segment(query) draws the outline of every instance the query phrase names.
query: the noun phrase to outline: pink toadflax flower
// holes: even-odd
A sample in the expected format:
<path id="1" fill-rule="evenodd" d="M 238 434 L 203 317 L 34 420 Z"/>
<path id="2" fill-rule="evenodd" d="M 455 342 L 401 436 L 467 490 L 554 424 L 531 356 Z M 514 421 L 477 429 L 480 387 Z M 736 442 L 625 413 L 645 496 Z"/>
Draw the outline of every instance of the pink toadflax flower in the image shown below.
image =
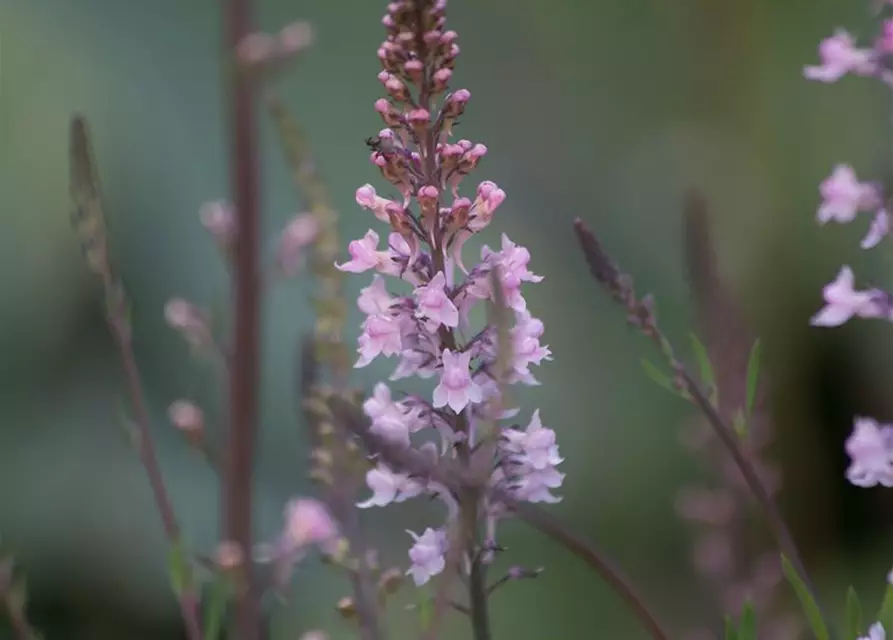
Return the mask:
<path id="1" fill-rule="evenodd" d="M 428 582 L 433 576 L 442 572 L 445 567 L 445 554 L 447 546 L 446 534 L 442 531 L 427 528 L 422 535 L 418 535 L 411 531 L 406 531 L 412 536 L 414 543 L 409 552 L 409 556 L 412 564 L 406 574 L 411 575 L 416 585 L 421 586 Z"/>
<path id="2" fill-rule="evenodd" d="M 839 165 L 834 168 L 832 174 L 821 183 L 820 190 L 823 200 L 817 214 L 818 221 L 823 224 L 831 220 L 843 223 L 851 222 L 859 211 L 876 210 L 880 205 L 880 197 L 877 189 L 873 184 L 859 182 L 853 169 L 845 165 Z"/>
<path id="3" fill-rule="evenodd" d="M 841 325 L 854 316 L 865 318 L 878 318 L 884 316 L 884 308 L 879 302 L 879 296 L 884 294 L 876 290 L 859 291 L 853 290 L 854 280 L 853 271 L 846 265 L 840 271 L 836 279 L 824 287 L 823 294 L 826 305 L 811 319 L 811 324 L 815 326 L 837 326 Z"/>
<path id="4" fill-rule="evenodd" d="M 806 78 L 828 83 L 836 81 L 848 73 L 865 76 L 875 73 L 878 67 L 871 50 L 856 48 L 852 37 L 846 31 L 838 30 L 834 35 L 826 39 L 820 44 L 819 53 L 821 64 L 817 66 L 808 66 L 804 68 L 804 74 Z"/>
<path id="5" fill-rule="evenodd" d="M 874 419 L 860 417 L 855 420 L 852 435 L 846 440 L 845 449 L 852 462 L 846 472 L 847 478 L 852 484 L 862 487 L 870 487 L 879 484 L 886 487 L 893 487 L 893 426 L 880 426 Z"/>
<path id="6" fill-rule="evenodd" d="M 442 354 L 443 370 L 440 381 L 433 394 L 433 406 L 437 408 L 448 406 L 459 414 L 469 403 L 481 402 L 482 398 L 481 387 L 472 380 L 469 369 L 471 354 L 467 352 L 453 354 L 450 349 L 445 349 Z"/>

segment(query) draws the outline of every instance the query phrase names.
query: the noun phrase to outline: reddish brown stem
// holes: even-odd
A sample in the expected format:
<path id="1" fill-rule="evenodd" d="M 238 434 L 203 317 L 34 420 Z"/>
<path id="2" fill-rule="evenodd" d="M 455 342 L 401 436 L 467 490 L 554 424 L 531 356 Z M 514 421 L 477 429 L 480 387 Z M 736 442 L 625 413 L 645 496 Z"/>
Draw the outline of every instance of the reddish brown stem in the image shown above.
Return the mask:
<path id="1" fill-rule="evenodd" d="M 259 233 L 258 169 L 256 119 L 252 75 L 248 70 L 236 65 L 231 79 L 231 178 L 237 222 L 237 236 L 233 247 L 234 339 L 232 365 L 229 381 L 230 421 L 222 493 L 223 537 L 237 545 L 245 555 L 243 588 L 239 589 L 235 607 L 235 636 L 241 640 L 258 640 L 260 632 L 260 608 L 249 560 L 252 547 L 252 475 L 257 426 L 260 347 L 260 315 L 261 287 L 259 270 Z M 229 0 L 226 24 L 229 57 L 233 57 L 239 44 L 251 30 L 252 0 Z"/>
<path id="2" fill-rule="evenodd" d="M 137 446 L 140 459 L 149 481 L 157 511 L 160 515 L 169 544 L 173 547 L 181 544 L 181 534 L 170 498 L 165 485 L 153 442 L 150 425 L 150 421 L 143 395 L 139 371 L 132 348 L 131 329 L 126 319 L 126 312 L 122 298 L 110 309 L 109 324 L 120 354 L 133 412 L 133 418 L 136 425 L 138 439 Z M 189 640 L 201 640 L 202 636 L 200 626 L 197 600 L 194 594 L 185 591 L 179 595 L 179 605 Z"/>

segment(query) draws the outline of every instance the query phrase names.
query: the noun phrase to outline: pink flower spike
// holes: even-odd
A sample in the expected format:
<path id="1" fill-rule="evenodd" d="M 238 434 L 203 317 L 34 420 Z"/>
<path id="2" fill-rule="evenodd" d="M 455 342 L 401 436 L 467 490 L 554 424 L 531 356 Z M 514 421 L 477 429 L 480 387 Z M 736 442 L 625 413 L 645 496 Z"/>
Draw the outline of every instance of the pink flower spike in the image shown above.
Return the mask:
<path id="1" fill-rule="evenodd" d="M 859 211 L 871 210 L 880 205 L 880 196 L 876 187 L 869 183 L 859 182 L 852 168 L 845 165 L 837 165 L 830 176 L 823 181 L 820 186 L 820 191 L 823 201 L 816 216 L 821 225 L 831 220 L 843 223 L 851 222 Z"/>
<path id="2" fill-rule="evenodd" d="M 379 235 L 370 229 L 361 240 L 355 240 L 350 243 L 348 248 L 351 260 L 340 265 L 336 263 L 336 268 L 342 271 L 354 273 L 362 273 L 371 269 L 381 268 L 389 259 L 386 252 L 379 252 L 377 248 L 379 240 Z"/>
<path id="3" fill-rule="evenodd" d="M 821 64 L 817 66 L 808 66 L 804 68 L 804 76 L 809 79 L 827 83 L 835 82 L 848 73 L 853 73 L 864 76 L 875 73 L 878 67 L 870 50 L 856 48 L 853 39 L 846 31 L 838 30 L 834 35 L 822 41 L 819 47 L 819 53 Z"/>
<path id="4" fill-rule="evenodd" d="M 870 227 L 868 233 L 862 241 L 860 246 L 864 249 L 869 249 L 874 247 L 889 233 L 890 227 L 890 215 L 886 209 L 879 209 L 875 215 Z"/>
<path id="5" fill-rule="evenodd" d="M 864 318 L 881 317 L 884 312 L 876 300 L 878 292 L 873 290 L 857 292 L 853 289 L 854 279 L 854 274 L 848 266 L 844 266 L 840 271 L 836 279 L 824 287 L 823 294 L 826 305 L 809 322 L 814 326 L 840 326 L 855 315 Z"/>
<path id="6" fill-rule="evenodd" d="M 443 370 L 440 381 L 433 393 L 433 407 L 438 408 L 448 406 L 457 413 L 465 409 L 469 404 L 481 402 L 483 394 L 480 386 L 472 380 L 469 372 L 471 353 L 465 352 L 453 354 L 450 349 L 444 349 L 442 354 Z"/>
<path id="7" fill-rule="evenodd" d="M 428 319 L 437 326 L 443 325 L 450 328 L 458 326 L 459 318 L 458 310 L 445 291 L 446 283 L 443 271 L 438 271 L 434 278 L 426 285 L 421 286 L 416 289 L 415 295 L 418 302 L 417 316 Z"/>

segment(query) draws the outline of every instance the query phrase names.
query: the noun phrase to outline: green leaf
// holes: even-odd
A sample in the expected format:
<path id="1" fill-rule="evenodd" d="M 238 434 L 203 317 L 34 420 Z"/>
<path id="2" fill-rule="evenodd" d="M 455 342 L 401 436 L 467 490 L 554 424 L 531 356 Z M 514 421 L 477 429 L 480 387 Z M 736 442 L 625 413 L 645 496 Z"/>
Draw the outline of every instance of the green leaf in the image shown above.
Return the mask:
<path id="1" fill-rule="evenodd" d="M 880 611 L 876 619 L 883 625 L 885 629 L 893 629 L 893 585 L 888 585 L 883 599 Z"/>
<path id="2" fill-rule="evenodd" d="M 847 592 L 846 603 L 846 629 L 845 640 L 856 640 L 861 636 L 862 622 L 862 608 L 857 594 L 854 588 L 850 586 Z"/>
<path id="3" fill-rule="evenodd" d="M 748 361 L 746 375 L 746 407 L 745 411 L 747 415 L 751 415 L 756 397 L 757 387 L 759 376 L 761 356 L 761 343 L 758 338 L 752 347 Z"/>
<path id="4" fill-rule="evenodd" d="M 701 380 L 710 392 L 710 401 L 714 406 L 719 404 L 719 390 L 716 385 L 716 377 L 713 372 L 713 366 L 710 362 L 710 356 L 707 352 L 707 349 L 694 333 L 690 333 L 691 343 L 695 351 L 695 357 L 701 370 Z"/>
<path id="5" fill-rule="evenodd" d="M 747 601 L 744 606 L 738 630 L 738 640 L 757 640 L 757 627 L 755 611 L 751 602 Z"/>
<path id="6" fill-rule="evenodd" d="M 669 391 L 675 395 L 679 395 L 679 391 L 674 385 L 672 379 L 649 360 L 645 358 L 641 358 L 641 364 L 646 375 L 654 382 L 663 388 Z"/>
<path id="7" fill-rule="evenodd" d="M 730 616 L 726 615 L 725 618 L 725 640 L 739 640 L 739 636 L 737 628 L 734 619 Z"/>
<path id="8" fill-rule="evenodd" d="M 230 586 L 227 577 L 217 574 L 210 587 L 210 592 L 208 596 L 208 602 L 205 610 L 203 622 L 204 636 L 204 640 L 219 640 L 226 611 L 227 604 L 230 597 Z"/>
<path id="9" fill-rule="evenodd" d="M 733 427 L 738 436 L 743 439 L 747 438 L 748 432 L 748 426 L 746 418 L 743 411 L 739 409 L 736 413 L 733 420 Z"/>
<path id="10" fill-rule="evenodd" d="M 800 600 L 803 611 L 808 621 L 810 627 L 817 640 L 830 640 L 829 632 L 821 614 L 820 608 L 807 587 L 787 557 L 783 554 L 781 557 L 783 570 L 786 577 Z"/>
<path id="11" fill-rule="evenodd" d="M 172 544 L 168 553 L 168 573 L 171 586 L 175 594 L 179 597 L 187 590 L 191 588 L 191 571 L 190 562 L 184 545 L 181 540 L 176 540 Z"/>

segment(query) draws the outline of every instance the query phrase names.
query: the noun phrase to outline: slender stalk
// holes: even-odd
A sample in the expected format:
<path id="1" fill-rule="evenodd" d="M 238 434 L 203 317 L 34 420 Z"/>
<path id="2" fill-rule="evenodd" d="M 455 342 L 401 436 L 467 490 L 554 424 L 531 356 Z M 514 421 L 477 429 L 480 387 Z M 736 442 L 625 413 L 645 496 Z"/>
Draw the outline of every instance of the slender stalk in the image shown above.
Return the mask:
<path id="1" fill-rule="evenodd" d="M 473 632 L 475 640 L 491 640 L 488 606 L 488 591 L 486 585 L 486 565 L 478 558 L 474 558 L 472 562 L 469 580 L 470 608 L 470 614 Z"/>
<path id="2" fill-rule="evenodd" d="M 258 164 L 256 118 L 254 103 L 253 76 L 242 68 L 235 68 L 231 80 L 231 177 L 237 224 L 237 232 L 233 250 L 233 275 L 235 317 L 232 367 L 229 382 L 230 419 L 222 496 L 223 531 L 225 539 L 236 543 L 245 555 L 241 587 L 236 595 L 235 616 L 235 632 L 238 640 L 258 640 L 260 633 L 260 608 L 249 559 L 252 548 L 252 476 L 257 427 L 260 362 L 260 323 L 261 285 L 259 261 L 260 214 L 258 192 Z M 228 52 L 232 58 L 239 44 L 251 31 L 252 0 L 228 0 L 226 21 Z"/>
<path id="3" fill-rule="evenodd" d="M 593 277 L 608 289 L 617 302 L 625 306 L 629 314 L 629 319 L 659 346 L 671 365 L 681 386 L 691 397 L 728 451 L 763 513 L 767 523 L 782 553 L 786 555 L 809 590 L 814 600 L 818 603 L 817 594 L 803 563 L 797 546 L 781 514 L 732 427 L 728 425 L 682 364 L 675 358 L 671 344 L 659 329 L 649 301 L 636 299 L 631 279 L 620 272 L 604 251 L 595 236 L 578 218 L 573 225 Z M 823 612 L 822 616 L 827 623 L 828 618 Z"/>
<path id="4" fill-rule="evenodd" d="M 158 461 L 152 437 L 149 417 L 143 395 L 139 371 L 132 347 L 131 330 L 126 320 L 124 299 L 120 298 L 110 309 L 108 322 L 120 353 L 138 434 L 137 450 L 149 481 L 157 511 L 160 515 L 169 544 L 173 547 L 181 544 L 181 534 L 174 510 L 166 488 Z M 201 633 L 197 597 L 191 590 L 191 585 L 186 585 L 179 597 L 180 609 L 189 640 L 201 640 Z"/>
<path id="5" fill-rule="evenodd" d="M 601 577 L 628 606 L 654 640 L 669 640 L 669 635 L 645 602 L 629 581 L 607 556 L 591 543 L 570 531 L 545 511 L 530 504 L 509 500 L 506 505 L 518 515 L 520 519 L 545 535 L 551 538 L 570 551 L 598 573 Z"/>
<path id="6" fill-rule="evenodd" d="M 126 296 L 121 281 L 113 268 L 108 249 L 108 239 L 98 170 L 94 156 L 87 122 L 82 116 L 74 116 L 70 128 L 70 194 L 72 202 L 72 223 L 81 241 L 88 268 L 101 280 L 105 296 L 107 321 L 121 357 L 135 421 L 138 455 L 148 478 L 156 508 L 161 518 L 169 546 L 174 549 L 181 545 L 181 534 L 157 458 L 151 431 L 151 424 L 143 395 L 142 386 L 132 344 L 132 329 L 130 325 Z M 179 594 L 179 604 L 189 640 L 201 640 L 197 598 L 190 585 L 184 585 L 184 591 Z"/>

